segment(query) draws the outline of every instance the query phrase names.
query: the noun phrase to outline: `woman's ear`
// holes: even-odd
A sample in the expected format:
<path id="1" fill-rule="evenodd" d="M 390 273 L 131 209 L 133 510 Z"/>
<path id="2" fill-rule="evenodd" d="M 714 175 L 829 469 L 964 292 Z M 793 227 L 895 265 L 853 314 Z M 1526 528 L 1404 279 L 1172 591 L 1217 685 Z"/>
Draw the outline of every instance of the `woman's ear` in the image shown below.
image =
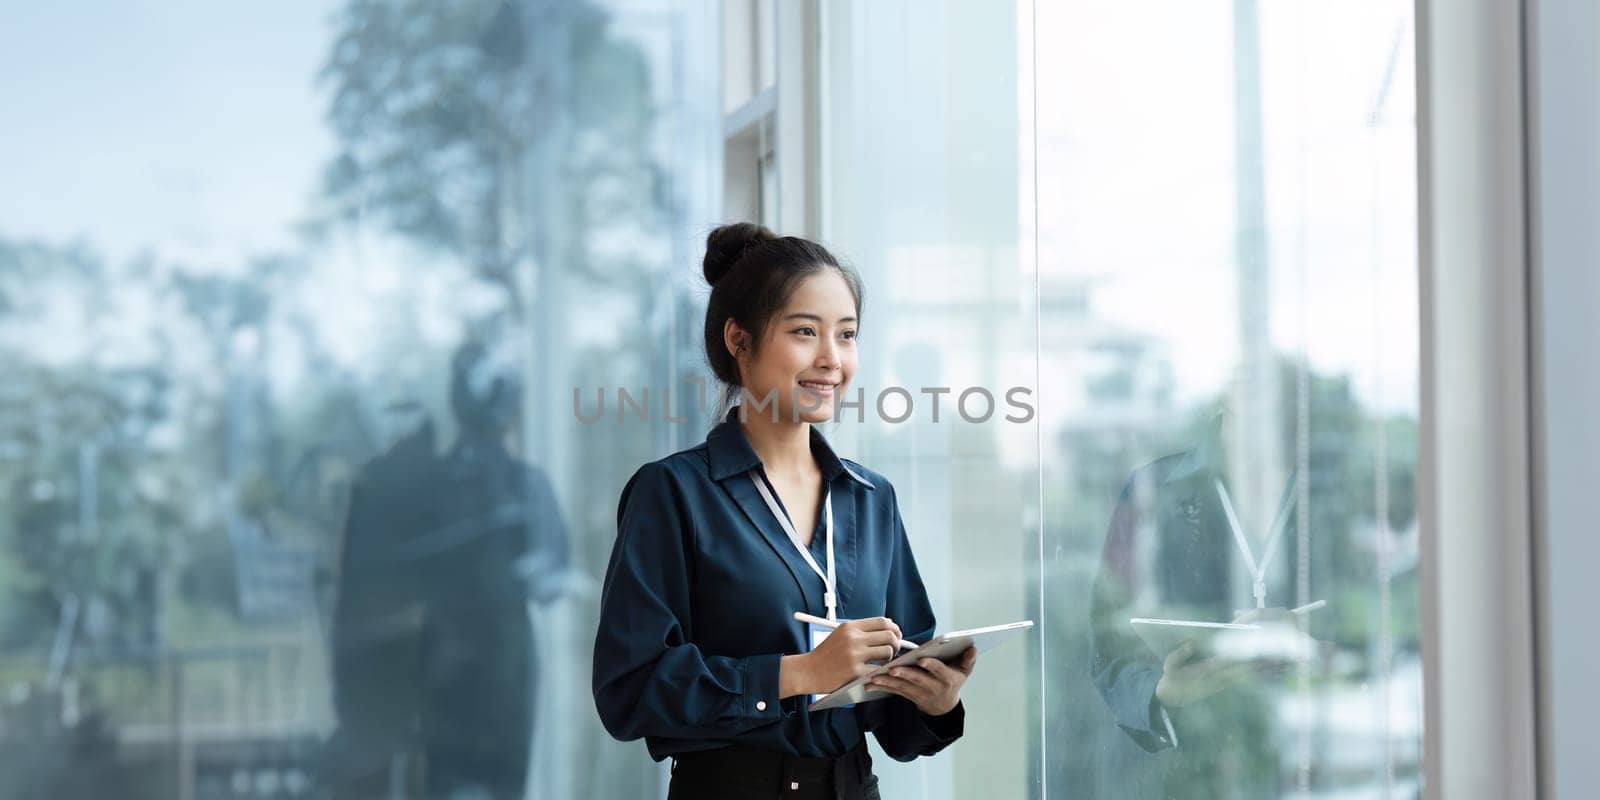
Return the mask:
<path id="1" fill-rule="evenodd" d="M 732 317 L 725 320 L 724 331 L 724 341 L 727 351 L 737 362 L 743 351 L 748 350 L 749 337 L 747 333 L 739 327 Z"/>

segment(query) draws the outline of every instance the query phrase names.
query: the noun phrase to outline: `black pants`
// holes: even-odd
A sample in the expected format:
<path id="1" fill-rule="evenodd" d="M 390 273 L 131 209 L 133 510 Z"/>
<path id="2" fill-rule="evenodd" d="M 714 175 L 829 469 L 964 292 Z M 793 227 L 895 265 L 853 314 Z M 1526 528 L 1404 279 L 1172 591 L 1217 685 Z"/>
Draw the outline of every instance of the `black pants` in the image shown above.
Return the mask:
<path id="1" fill-rule="evenodd" d="M 749 747 L 737 746 L 674 756 L 668 800 L 880 800 L 877 777 L 873 775 L 866 743 L 862 742 L 855 750 L 837 758 L 805 758 Z"/>

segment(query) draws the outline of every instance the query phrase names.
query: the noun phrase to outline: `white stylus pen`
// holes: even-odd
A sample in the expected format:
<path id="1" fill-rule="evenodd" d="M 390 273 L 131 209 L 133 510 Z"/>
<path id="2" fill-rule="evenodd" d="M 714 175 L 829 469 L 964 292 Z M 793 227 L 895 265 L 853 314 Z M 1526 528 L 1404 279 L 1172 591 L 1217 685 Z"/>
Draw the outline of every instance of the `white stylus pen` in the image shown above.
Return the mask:
<path id="1" fill-rule="evenodd" d="M 832 629 L 837 629 L 841 623 L 829 620 L 802 612 L 795 612 L 793 616 L 797 621 L 814 624 Z M 914 649 L 919 646 L 907 640 L 897 639 L 896 643 L 898 648 L 903 649 Z"/>

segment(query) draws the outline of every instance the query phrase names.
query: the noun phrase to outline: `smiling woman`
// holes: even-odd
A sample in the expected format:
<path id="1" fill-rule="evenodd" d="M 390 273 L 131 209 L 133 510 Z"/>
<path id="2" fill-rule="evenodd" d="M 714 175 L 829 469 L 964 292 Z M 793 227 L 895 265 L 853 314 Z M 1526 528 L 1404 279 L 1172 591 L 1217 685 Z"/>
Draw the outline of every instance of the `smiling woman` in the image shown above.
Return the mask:
<path id="1" fill-rule="evenodd" d="M 893 656 L 899 639 L 925 640 L 937 629 L 932 607 L 912 555 L 892 485 L 880 474 L 838 457 L 814 425 L 831 417 L 833 395 L 847 387 L 859 363 L 855 343 L 861 312 L 861 281 L 818 244 L 748 224 L 719 227 L 709 235 L 703 269 L 712 289 L 705 325 L 707 355 L 715 374 L 728 386 L 727 400 L 740 399 L 701 444 L 640 467 L 624 487 L 618 510 L 618 533 L 607 569 L 594 651 L 593 694 L 607 731 L 621 740 L 645 738 L 654 759 L 674 759 L 670 797 L 878 798 L 865 733 L 872 731 L 887 754 L 903 762 L 940 751 L 964 732 L 961 688 L 977 660 L 972 650 L 956 666 L 929 660 L 878 686 L 896 696 L 847 708 L 809 711 L 807 695 L 832 691 Z M 838 628 L 807 629 L 794 620 L 795 611 L 825 617 Z M 746 413 L 759 396 L 775 404 L 775 416 Z"/>
<path id="2" fill-rule="evenodd" d="M 706 315 L 705 338 L 707 356 L 715 376 L 728 387 L 723 402 L 730 405 L 742 389 L 749 396 L 756 411 L 766 410 L 768 403 L 777 402 L 779 419 L 820 422 L 830 418 L 832 398 L 842 394 L 856 368 L 855 342 L 862 305 L 862 285 L 859 276 L 820 245 L 800 237 L 779 237 L 763 226 L 741 223 L 719 227 L 708 236 L 703 272 L 712 289 Z"/>

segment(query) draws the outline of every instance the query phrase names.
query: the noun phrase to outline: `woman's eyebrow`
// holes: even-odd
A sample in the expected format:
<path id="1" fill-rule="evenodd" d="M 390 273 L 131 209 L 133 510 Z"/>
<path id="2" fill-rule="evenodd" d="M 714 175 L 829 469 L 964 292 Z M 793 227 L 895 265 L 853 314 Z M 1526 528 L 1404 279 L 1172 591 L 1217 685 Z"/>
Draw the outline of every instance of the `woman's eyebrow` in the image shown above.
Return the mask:
<path id="1" fill-rule="evenodd" d="M 822 316 L 807 312 L 796 312 L 784 316 L 783 319 L 787 320 L 799 318 L 813 320 L 820 323 L 822 320 Z M 845 323 L 856 322 L 858 318 L 851 316 L 839 318 L 839 323 Z"/>

